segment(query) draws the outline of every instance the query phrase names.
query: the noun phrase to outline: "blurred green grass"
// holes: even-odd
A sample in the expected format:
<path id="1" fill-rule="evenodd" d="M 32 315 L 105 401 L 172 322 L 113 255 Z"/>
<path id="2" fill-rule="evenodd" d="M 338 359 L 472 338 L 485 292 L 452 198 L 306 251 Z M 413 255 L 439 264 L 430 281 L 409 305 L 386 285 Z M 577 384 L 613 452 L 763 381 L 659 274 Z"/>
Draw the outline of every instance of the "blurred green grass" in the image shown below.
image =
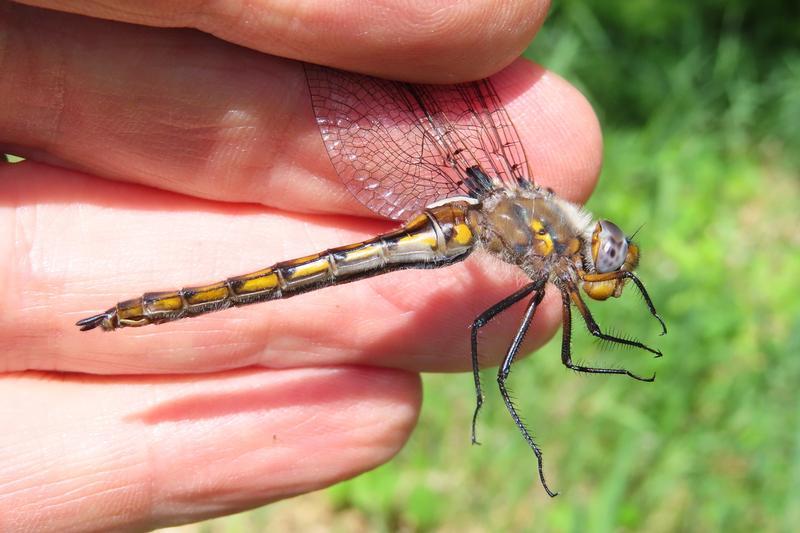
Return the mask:
<path id="1" fill-rule="evenodd" d="M 800 151 L 800 33 L 797 3 L 706 0 L 677 3 L 612 0 L 563 0 L 555 3 L 549 19 L 526 55 L 575 83 L 593 103 L 603 124 L 606 145 L 603 175 L 588 208 L 631 229 L 646 223 L 638 238 L 644 253 L 640 272 L 671 331 L 659 338 L 657 326 L 631 289 L 619 302 L 593 306 L 600 322 L 662 348 L 665 357 L 656 361 L 637 351 L 604 350 L 577 327 L 574 351 L 583 360 L 658 372 L 654 385 L 604 376 L 579 376 L 561 367 L 557 340 L 515 367 L 511 380 L 520 407 L 544 450 L 548 480 L 562 495 L 551 501 L 538 485 L 533 455 L 519 436 L 493 387 L 494 372 L 485 373 L 488 403 L 479 422 L 480 447 L 470 447 L 468 433 L 473 404 L 471 379 L 465 375 L 431 375 L 425 377 L 425 402 L 419 426 L 405 450 L 389 464 L 333 488 L 245 514 L 193 526 L 195 531 L 309 530 L 312 523 L 326 531 L 586 531 L 793 531 L 800 525 L 800 260 L 798 155 Z M 288 518 L 310 510 L 319 520 L 304 524 Z"/>

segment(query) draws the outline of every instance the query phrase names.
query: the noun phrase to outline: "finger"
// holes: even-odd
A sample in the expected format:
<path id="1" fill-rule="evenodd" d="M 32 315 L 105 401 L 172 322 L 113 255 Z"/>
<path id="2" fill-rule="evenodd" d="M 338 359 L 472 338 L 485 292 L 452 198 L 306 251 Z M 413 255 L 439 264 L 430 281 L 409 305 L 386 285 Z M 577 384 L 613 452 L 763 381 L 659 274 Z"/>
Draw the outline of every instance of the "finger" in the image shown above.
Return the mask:
<path id="1" fill-rule="evenodd" d="M 254 202 L 295 211 L 369 214 L 345 191 L 334 174 L 313 117 L 303 69 L 297 63 L 259 54 L 196 33 L 138 27 L 79 18 L 68 25 L 47 20 L 38 25 L 8 21 L 4 73 L 0 80 L 0 102 L 14 102 L 0 107 L 0 147 L 13 145 L 15 153 L 104 176 L 202 197 L 234 202 Z M 542 68 L 520 60 L 496 77 L 497 89 L 515 123 L 537 180 L 572 199 L 583 199 L 591 189 L 599 169 L 601 149 L 597 120 L 585 99 L 567 83 Z M 48 39 L 36 39 L 29 33 L 48 34 Z"/>
<path id="2" fill-rule="evenodd" d="M 46 0 L 38 0 L 25 3 L 97 17 L 155 26 L 196 28 L 231 42 L 271 54 L 386 77 L 429 82 L 455 82 L 485 77 L 507 65 L 522 53 L 544 20 L 549 2 L 542 0 L 516 0 L 499 3 L 474 0 L 456 2 L 426 1 L 400 2 L 350 2 L 346 0 L 293 2 L 231 0 L 212 2 L 133 2 L 120 0 L 103 2 Z M 62 16 L 66 26 L 76 19 Z"/>
<path id="3" fill-rule="evenodd" d="M 5 430 L 0 435 L 0 530 L 24 531 L 144 530 L 232 513 L 297 494 L 322 488 L 377 466 L 392 457 L 405 442 L 417 418 L 421 390 L 418 376 L 404 372 L 366 368 L 332 368 L 285 371 L 250 370 L 198 377 L 96 378 L 75 375 L 21 374 L 0 377 L 0 423 Z"/>
<path id="4" fill-rule="evenodd" d="M 469 368 L 468 326 L 479 313 L 527 282 L 518 269 L 478 255 L 452 267 L 428 271 L 402 271 L 282 300 L 230 310 L 168 324 L 111 332 L 79 332 L 74 322 L 146 291 L 174 289 L 256 270 L 287 259 L 366 239 L 396 225 L 371 219 L 336 216 L 298 216 L 256 207 L 214 203 L 141 187 L 120 184 L 31 163 L 0 166 L 0 197 L 7 200 L 0 213 L 5 229 L 0 247 L 6 258 L 0 310 L 0 337 L 5 346 L 0 356 L 6 369 L 50 369 L 107 373 L 199 372 L 261 364 L 273 367 L 344 364 L 367 364 L 425 370 L 461 370 Z M 482 349 L 486 365 L 500 358 L 519 320 L 520 309 L 513 309 L 484 335 Z M 557 302 L 547 302 L 538 314 L 526 348 L 540 344 L 556 329 L 560 314 Z"/>

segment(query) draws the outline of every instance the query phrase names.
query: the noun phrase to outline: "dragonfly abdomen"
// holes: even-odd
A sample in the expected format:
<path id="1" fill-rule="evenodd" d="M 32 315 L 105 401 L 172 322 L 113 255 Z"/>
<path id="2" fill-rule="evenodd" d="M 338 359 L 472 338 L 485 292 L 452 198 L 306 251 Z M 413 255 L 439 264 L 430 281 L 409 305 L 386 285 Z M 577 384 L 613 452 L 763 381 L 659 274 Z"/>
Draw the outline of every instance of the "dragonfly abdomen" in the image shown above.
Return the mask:
<path id="1" fill-rule="evenodd" d="M 177 291 L 144 293 L 141 297 L 121 302 L 104 313 L 81 320 L 76 324 L 84 330 L 100 327 L 105 330 L 162 323 L 242 305 L 289 297 L 332 285 L 344 283 L 404 268 L 430 268 L 446 265 L 462 259 L 471 251 L 475 241 L 472 229 L 467 225 L 466 214 L 469 207 L 465 202 L 455 202 L 430 209 L 416 217 L 399 229 L 362 242 L 330 249 L 320 253 L 278 263 L 270 267 L 209 285 L 183 288 Z"/>

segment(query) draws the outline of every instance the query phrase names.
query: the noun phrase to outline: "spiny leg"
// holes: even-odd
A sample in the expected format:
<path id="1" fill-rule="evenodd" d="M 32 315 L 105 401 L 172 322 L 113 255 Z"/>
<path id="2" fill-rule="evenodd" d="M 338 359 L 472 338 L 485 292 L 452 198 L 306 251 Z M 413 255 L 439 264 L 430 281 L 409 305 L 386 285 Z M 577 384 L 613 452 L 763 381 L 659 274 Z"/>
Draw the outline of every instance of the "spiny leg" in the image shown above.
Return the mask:
<path id="1" fill-rule="evenodd" d="M 497 315 L 502 312 L 534 291 L 536 287 L 536 283 L 532 283 L 525 286 L 508 297 L 493 305 L 478 316 L 471 325 L 471 356 L 473 373 L 476 395 L 476 407 L 472 418 L 471 437 L 472 444 L 479 444 L 476 437 L 476 423 L 478 414 L 482 406 L 483 400 L 482 390 L 480 381 L 478 351 L 478 330 L 489 322 Z"/>
<path id="2" fill-rule="evenodd" d="M 667 331 L 666 325 L 662 318 L 657 312 L 650 296 L 640 279 L 634 273 L 627 271 L 616 271 L 618 272 L 594 274 L 584 274 L 582 277 L 583 281 L 591 282 L 596 281 L 603 281 L 622 278 L 631 280 L 636 286 L 643 298 L 651 315 L 658 320 L 662 328 L 661 336 L 665 335 Z"/>
<path id="3" fill-rule="evenodd" d="M 664 321 L 657 312 L 653 303 L 647 291 L 642 283 L 637 276 L 630 272 L 624 272 L 624 277 L 631 280 L 636 285 L 646 304 L 652 316 L 658 320 L 662 328 L 661 336 L 665 335 L 668 332 Z"/>
<path id="4" fill-rule="evenodd" d="M 567 367 L 576 371 L 594 374 L 615 374 L 626 375 L 636 380 L 650 382 L 654 381 L 655 375 L 648 378 L 641 377 L 625 369 L 615 369 L 591 367 L 573 364 L 571 356 L 571 302 L 574 302 L 585 321 L 588 329 L 593 336 L 612 342 L 641 348 L 660 355 L 658 351 L 650 348 L 639 342 L 607 335 L 601 332 L 587 307 L 577 292 L 577 287 L 559 287 L 562 295 L 562 319 L 563 323 L 562 332 L 562 363 Z"/>
<path id="5" fill-rule="evenodd" d="M 576 286 L 568 286 L 567 289 L 572 302 L 575 304 L 585 321 L 587 328 L 592 335 L 603 340 L 642 349 L 650 352 L 659 357 L 663 355 L 659 350 L 651 348 L 644 344 L 635 340 L 618 337 L 603 333 L 594 319 L 590 311 L 581 297 Z"/>
<path id="6" fill-rule="evenodd" d="M 504 360 L 498 371 L 497 380 L 499 388 L 505 404 L 511 416 L 522 435 L 533 451 L 537 459 L 540 482 L 549 496 L 555 497 L 558 493 L 552 491 L 547 485 L 543 469 L 543 457 L 540 449 L 518 414 L 512 401 L 505 383 L 510 373 L 511 366 L 530 325 L 536 310 L 544 296 L 544 291 L 540 284 L 536 293 L 529 303 L 517 332 L 511 344 Z"/>

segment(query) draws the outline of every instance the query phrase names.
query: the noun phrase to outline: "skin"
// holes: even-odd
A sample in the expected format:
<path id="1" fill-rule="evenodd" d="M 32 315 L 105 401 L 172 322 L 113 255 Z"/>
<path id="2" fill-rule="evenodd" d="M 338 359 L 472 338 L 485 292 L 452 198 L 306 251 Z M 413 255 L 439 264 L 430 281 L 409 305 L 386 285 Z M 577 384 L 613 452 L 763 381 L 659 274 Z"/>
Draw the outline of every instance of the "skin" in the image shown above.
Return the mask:
<path id="1" fill-rule="evenodd" d="M 28 157 L 24 164 L 0 165 L 0 287 L 0 428 L 0 530 L 146 529 L 227 514 L 336 483 L 387 461 L 403 446 L 415 424 L 421 401 L 419 371 L 460 372 L 469 368 L 468 326 L 480 312 L 520 287 L 525 278 L 514 269 L 477 255 L 447 270 L 399 272 L 294 298 L 149 328 L 80 333 L 73 322 L 142 292 L 205 283 L 364 238 L 395 225 L 373 217 L 337 181 L 314 124 L 301 67 L 281 55 L 412 81 L 456 82 L 485 76 L 505 67 L 493 80 L 523 140 L 536 180 L 575 202 L 584 200 L 594 185 L 601 161 L 601 139 L 596 118 L 584 98 L 564 80 L 536 65 L 515 58 L 540 27 L 547 5 L 533 0 L 504 2 L 502 10 L 488 2 L 375 2 L 353 14 L 356 3 L 311 1 L 26 2 L 46 8 L 0 3 L 0 150 Z M 499 362 L 521 315 L 520 304 L 482 333 L 482 356 L 487 366 Z M 548 294 L 522 350 L 529 352 L 553 334 L 560 320 L 559 299 Z"/>

